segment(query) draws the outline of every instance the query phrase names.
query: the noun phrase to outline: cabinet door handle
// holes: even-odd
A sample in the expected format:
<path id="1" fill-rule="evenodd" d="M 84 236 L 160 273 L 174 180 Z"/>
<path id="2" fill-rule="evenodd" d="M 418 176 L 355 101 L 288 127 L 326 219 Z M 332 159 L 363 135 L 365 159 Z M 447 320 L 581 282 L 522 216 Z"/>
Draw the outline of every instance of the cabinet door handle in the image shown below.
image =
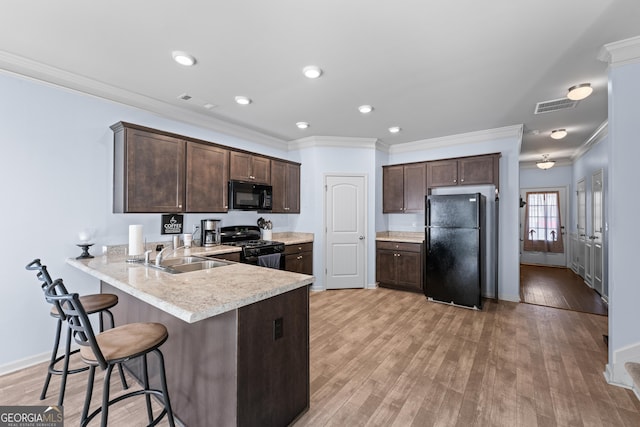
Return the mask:
<path id="1" fill-rule="evenodd" d="M 460 180 L 462 181 L 460 182 L 464 182 L 464 178 Z"/>
<path id="2" fill-rule="evenodd" d="M 457 179 L 455 179 L 454 178 L 453 183 L 457 183 Z"/>
<path id="3" fill-rule="evenodd" d="M 360 237 L 359 235 L 359 240 L 364 240 L 365 238 L 364 234 L 363 236 L 362 234 Z"/>
<path id="4" fill-rule="evenodd" d="M 295 259 L 300 260 L 304 257 L 301 255 L 299 256 Z"/>

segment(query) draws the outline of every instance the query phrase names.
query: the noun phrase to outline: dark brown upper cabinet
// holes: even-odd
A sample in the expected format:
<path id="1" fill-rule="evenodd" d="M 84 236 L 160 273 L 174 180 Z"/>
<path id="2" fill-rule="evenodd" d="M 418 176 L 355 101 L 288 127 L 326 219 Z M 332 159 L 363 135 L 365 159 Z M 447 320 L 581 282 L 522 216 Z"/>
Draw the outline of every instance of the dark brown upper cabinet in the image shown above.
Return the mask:
<path id="1" fill-rule="evenodd" d="M 236 151 L 230 151 L 230 179 L 265 184 L 271 184 L 271 160 L 268 158 L 244 152 Z"/>
<path id="2" fill-rule="evenodd" d="M 171 136 L 159 134 L 134 127 L 127 127 L 122 123 L 117 123 L 111 127 L 114 132 L 114 187 L 113 212 L 118 213 L 128 212 L 133 213 L 167 213 L 180 212 L 184 211 L 185 189 L 185 140 Z"/>
<path id="3" fill-rule="evenodd" d="M 228 211 L 228 181 L 232 179 L 271 185 L 272 162 L 276 163 L 277 184 L 273 191 L 274 201 L 278 201 L 280 210 L 273 212 L 300 213 L 300 164 L 233 149 L 222 145 L 124 122 L 120 122 L 110 126 L 114 133 L 114 184 L 113 213 L 215 213 Z"/>
<path id="4" fill-rule="evenodd" d="M 426 163 L 413 163 L 403 165 L 383 166 L 383 213 L 396 213 L 419 212 L 424 211 L 424 207 L 426 191 Z"/>
<path id="5" fill-rule="evenodd" d="M 188 141 L 186 146 L 187 152 L 186 183 L 186 212 L 203 213 L 228 212 L 228 188 L 227 183 L 229 179 L 229 151 L 213 145 Z"/>
<path id="6" fill-rule="evenodd" d="M 494 184 L 498 189 L 499 185 L 499 154 L 484 155 L 427 162 L 427 180 L 429 188 L 436 187 L 464 185 Z"/>
<path id="7" fill-rule="evenodd" d="M 272 213 L 300 213 L 300 165 L 295 163 L 273 160 L 271 162 L 271 184 L 273 188 L 272 204 L 273 203 Z"/>

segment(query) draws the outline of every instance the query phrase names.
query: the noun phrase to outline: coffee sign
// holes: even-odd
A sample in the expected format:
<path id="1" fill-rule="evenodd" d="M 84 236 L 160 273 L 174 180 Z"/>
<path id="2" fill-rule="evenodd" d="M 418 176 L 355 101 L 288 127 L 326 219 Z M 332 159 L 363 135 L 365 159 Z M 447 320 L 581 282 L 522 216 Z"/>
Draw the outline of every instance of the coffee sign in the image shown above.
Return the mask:
<path id="1" fill-rule="evenodd" d="M 166 235 L 175 235 L 183 233 L 183 215 L 179 214 L 162 214 L 162 225 L 161 234 Z"/>

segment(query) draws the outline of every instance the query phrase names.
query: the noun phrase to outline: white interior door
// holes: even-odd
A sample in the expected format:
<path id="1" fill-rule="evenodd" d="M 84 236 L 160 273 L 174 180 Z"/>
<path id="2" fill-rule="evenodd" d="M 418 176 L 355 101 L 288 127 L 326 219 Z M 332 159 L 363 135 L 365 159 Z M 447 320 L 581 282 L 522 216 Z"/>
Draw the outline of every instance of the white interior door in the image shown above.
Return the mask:
<path id="1" fill-rule="evenodd" d="M 364 288 L 366 280 L 366 241 L 365 237 L 366 223 L 366 176 L 337 176 L 325 176 L 325 186 L 326 192 L 325 203 L 326 239 L 326 289 L 359 288 Z"/>
<path id="2" fill-rule="evenodd" d="M 603 272 L 604 268 L 603 251 L 603 236 L 604 214 L 603 179 L 603 170 L 601 169 L 593 174 L 591 183 L 592 189 L 592 232 L 589 237 L 592 241 L 592 249 L 591 253 L 593 270 L 592 281 L 594 289 L 601 295 L 603 295 Z"/>
<path id="3" fill-rule="evenodd" d="M 566 187 L 554 187 L 552 188 L 524 188 L 520 190 L 520 196 L 522 200 L 527 201 L 527 193 L 558 192 L 559 197 L 560 225 L 564 249 L 562 253 L 546 252 L 525 251 L 523 246 L 524 240 L 524 233 L 526 206 L 520 209 L 520 257 L 521 263 L 528 264 L 567 267 L 567 256 L 566 258 L 567 249 L 570 243 L 563 224 L 567 222 L 567 191 Z"/>

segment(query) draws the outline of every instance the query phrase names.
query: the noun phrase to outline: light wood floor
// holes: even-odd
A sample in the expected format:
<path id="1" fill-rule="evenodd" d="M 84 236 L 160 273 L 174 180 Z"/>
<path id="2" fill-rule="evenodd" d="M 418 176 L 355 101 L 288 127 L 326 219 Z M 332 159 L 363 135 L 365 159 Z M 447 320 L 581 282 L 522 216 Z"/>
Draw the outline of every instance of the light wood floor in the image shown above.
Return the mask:
<path id="1" fill-rule="evenodd" d="M 607 317 L 526 304 L 486 301 L 481 312 L 429 302 L 421 295 L 380 288 L 375 290 L 343 290 L 311 293 L 311 408 L 294 426 L 640 426 L 640 403 L 631 391 L 606 384 L 602 373 L 608 356 L 601 335 L 606 333 Z M 54 378 L 49 396 L 44 403 L 38 400 L 44 369 L 41 364 L 0 378 L 0 404 L 36 405 L 55 404 L 58 380 Z M 71 376 L 65 403 L 65 425 L 77 425 L 83 397 L 86 377 L 84 373 Z M 129 405 L 113 407 L 110 426 L 146 425 L 144 401 L 134 399 Z M 116 375 L 111 390 L 121 390 Z"/>
<path id="2" fill-rule="evenodd" d="M 520 270 L 521 285 L 520 289 L 522 301 L 527 303 L 604 315 L 608 315 L 608 308 L 596 291 L 588 286 L 581 277 L 568 268 L 526 265 L 521 263 Z"/>

